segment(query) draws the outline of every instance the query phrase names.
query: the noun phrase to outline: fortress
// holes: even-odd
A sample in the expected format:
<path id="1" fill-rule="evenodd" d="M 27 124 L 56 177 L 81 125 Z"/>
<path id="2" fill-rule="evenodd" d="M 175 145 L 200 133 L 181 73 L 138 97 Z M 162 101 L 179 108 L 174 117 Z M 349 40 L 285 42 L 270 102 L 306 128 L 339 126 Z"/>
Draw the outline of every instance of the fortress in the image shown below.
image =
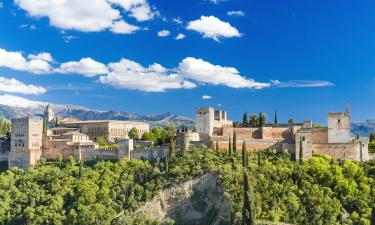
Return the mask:
<path id="1" fill-rule="evenodd" d="M 227 150 L 229 147 L 229 141 L 234 142 L 233 137 L 237 137 L 235 143 L 238 152 L 245 141 L 248 152 L 268 149 L 274 149 L 281 152 L 288 152 L 294 156 L 297 161 L 301 157 L 308 160 L 313 154 L 324 155 L 329 155 L 336 158 L 360 161 L 364 161 L 368 160 L 368 144 L 369 140 L 366 138 L 353 138 L 351 133 L 350 116 L 350 110 L 349 105 L 344 112 L 332 113 L 328 113 L 328 126 L 320 128 L 314 127 L 312 121 L 305 121 L 300 124 L 288 124 L 266 125 L 262 127 L 238 127 L 231 121 L 227 120 L 227 113 L 210 107 L 206 108 L 200 107 L 196 108 L 196 132 L 182 132 L 177 135 L 177 145 L 186 151 L 191 145 L 198 144 L 205 144 L 217 150 Z"/>

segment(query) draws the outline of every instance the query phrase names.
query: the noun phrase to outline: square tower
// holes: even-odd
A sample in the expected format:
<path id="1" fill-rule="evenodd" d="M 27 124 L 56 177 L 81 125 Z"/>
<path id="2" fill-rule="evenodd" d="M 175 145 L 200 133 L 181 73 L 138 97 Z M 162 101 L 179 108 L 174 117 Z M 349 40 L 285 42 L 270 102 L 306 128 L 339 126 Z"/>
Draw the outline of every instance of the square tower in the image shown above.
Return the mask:
<path id="1" fill-rule="evenodd" d="M 211 137 L 214 129 L 215 115 L 215 109 L 211 107 L 197 107 L 196 110 L 196 119 L 195 124 L 196 130 L 198 133 L 202 133 L 207 134 Z"/>
<path id="2" fill-rule="evenodd" d="M 331 144 L 338 143 L 344 144 L 352 142 L 351 141 L 351 134 L 350 113 L 348 109 L 348 107 L 346 111 L 347 112 L 333 113 L 329 113 L 328 116 L 328 143 L 333 143 Z"/>
<path id="3" fill-rule="evenodd" d="M 11 120 L 11 146 L 9 156 L 9 168 L 13 167 L 17 167 L 27 169 L 28 167 L 36 165 L 37 161 L 41 158 L 42 152 L 43 125 L 43 119 L 39 118 L 33 118 L 28 117 L 24 118 L 17 118 Z"/>

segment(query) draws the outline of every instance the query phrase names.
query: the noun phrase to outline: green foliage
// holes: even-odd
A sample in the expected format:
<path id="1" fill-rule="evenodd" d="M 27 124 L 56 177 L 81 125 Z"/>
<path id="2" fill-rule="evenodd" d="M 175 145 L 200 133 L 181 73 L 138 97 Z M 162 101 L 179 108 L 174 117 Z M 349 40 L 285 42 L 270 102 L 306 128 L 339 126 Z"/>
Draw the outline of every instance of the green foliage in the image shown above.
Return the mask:
<path id="1" fill-rule="evenodd" d="M 313 124 L 313 128 L 324 128 L 325 126 L 321 124 Z"/>
<path id="2" fill-rule="evenodd" d="M 246 111 L 243 115 L 243 119 L 242 126 L 244 127 L 248 127 L 249 126 L 248 119 L 248 114 Z"/>
<path id="3" fill-rule="evenodd" d="M 25 170 L 14 168 L 0 174 L 0 224 L 82 224 L 93 225 L 126 224 L 131 225 L 140 224 L 161 224 L 135 212 L 145 202 L 151 200 L 160 190 L 196 177 L 208 172 L 216 172 L 230 208 L 231 224 L 238 225 L 242 223 L 242 211 L 244 203 L 244 169 L 240 154 L 230 157 L 225 153 L 214 151 L 201 147 L 185 153 L 168 158 L 168 166 L 163 162 L 152 162 L 124 159 L 119 162 L 104 161 L 81 164 L 70 158 L 60 166 L 58 162 L 39 163 L 36 168 Z M 268 221 L 307 225 L 338 224 L 369 225 L 374 202 L 371 196 L 371 186 L 375 181 L 375 162 L 361 163 L 349 161 L 339 161 L 326 157 L 315 157 L 301 165 L 296 164 L 288 154 L 280 154 L 273 151 L 261 152 L 262 167 L 257 166 L 257 153 L 248 156 L 248 177 L 249 187 L 253 187 L 254 199 L 257 222 Z M 217 210 L 211 209 L 207 219 L 217 217 Z M 172 220 L 167 224 L 173 224 Z"/>
<path id="4" fill-rule="evenodd" d="M 242 218 L 242 225 L 255 225 L 256 217 L 255 206 L 255 202 L 253 190 L 249 181 L 248 172 L 246 169 L 243 172 L 243 199 Z"/>
<path id="5" fill-rule="evenodd" d="M 371 133 L 369 136 L 369 141 L 371 142 L 375 141 L 375 133 Z"/>
<path id="6" fill-rule="evenodd" d="M 108 142 L 105 137 L 101 136 L 96 138 L 96 143 L 98 143 L 100 147 L 108 145 Z"/>
<path id="7" fill-rule="evenodd" d="M 129 132 L 129 138 L 134 140 L 138 140 L 139 138 L 139 136 L 137 128 L 133 127 Z"/>
<path id="8" fill-rule="evenodd" d="M 252 114 L 250 117 L 250 119 L 249 123 L 250 127 L 258 127 L 259 119 L 257 115 L 256 114 Z"/>
<path id="9" fill-rule="evenodd" d="M 375 141 L 373 141 L 369 143 L 368 147 L 369 153 L 375 153 Z"/>
<path id="10" fill-rule="evenodd" d="M 8 133 L 10 132 L 11 126 L 9 122 L 8 124 L 8 122 L 3 119 L 5 118 L 0 117 L 0 136 L 8 135 Z"/>
<path id="11" fill-rule="evenodd" d="M 159 145 L 170 143 L 172 143 L 174 142 L 177 129 L 176 128 L 174 125 L 168 125 L 167 127 L 161 128 L 158 127 L 153 129 L 152 130 L 151 132 L 147 132 L 143 134 L 142 139 L 144 141 L 152 141 Z"/>

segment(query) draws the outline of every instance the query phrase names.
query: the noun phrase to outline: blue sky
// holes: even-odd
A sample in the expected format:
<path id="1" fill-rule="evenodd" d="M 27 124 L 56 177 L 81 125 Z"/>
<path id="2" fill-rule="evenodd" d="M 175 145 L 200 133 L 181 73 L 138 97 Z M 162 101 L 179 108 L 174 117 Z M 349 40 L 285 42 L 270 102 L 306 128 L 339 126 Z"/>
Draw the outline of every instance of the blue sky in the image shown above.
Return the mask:
<path id="1" fill-rule="evenodd" d="M 351 105 L 353 121 L 374 118 L 375 74 L 375 2 L 371 0 L 354 1 L 248 0 L 228 0 L 224 1 L 202 0 L 65 0 L 65 5 L 58 5 L 56 0 L 46 0 L 44 5 L 39 0 L 2 0 L 0 11 L 0 89 L 2 94 L 11 94 L 34 100 L 83 105 L 94 109 L 126 111 L 143 114 L 171 112 L 187 116 L 194 116 L 194 106 L 213 106 L 227 110 L 231 119 L 240 120 L 243 111 L 254 112 L 265 111 L 272 119 L 274 110 L 278 110 L 281 122 L 293 117 L 298 120 L 311 119 L 324 124 L 327 111 L 342 111 L 348 101 Z"/>

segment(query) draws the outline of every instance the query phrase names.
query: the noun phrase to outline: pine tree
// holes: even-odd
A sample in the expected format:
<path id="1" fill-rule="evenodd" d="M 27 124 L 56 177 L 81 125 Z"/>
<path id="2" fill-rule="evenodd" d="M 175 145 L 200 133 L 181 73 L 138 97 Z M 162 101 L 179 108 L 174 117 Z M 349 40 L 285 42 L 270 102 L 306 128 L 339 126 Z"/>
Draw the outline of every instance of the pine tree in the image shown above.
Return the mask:
<path id="1" fill-rule="evenodd" d="M 248 164 L 248 153 L 246 147 L 246 143 L 244 140 L 242 148 L 242 163 L 244 168 L 247 168 Z"/>
<path id="2" fill-rule="evenodd" d="M 274 119 L 274 125 L 277 126 L 278 126 L 278 114 L 276 109 Z"/>
<path id="3" fill-rule="evenodd" d="M 244 197 L 243 201 L 242 218 L 242 225 L 255 225 L 256 218 L 255 205 L 255 199 L 252 187 L 249 181 L 247 170 L 245 168 L 243 176 L 243 185 Z"/>
<path id="4" fill-rule="evenodd" d="M 233 151 L 234 155 L 236 155 L 237 147 L 237 136 L 235 131 L 234 130 L 233 139 Z"/>
<path id="5" fill-rule="evenodd" d="M 249 126 L 248 121 L 248 115 L 246 111 L 243 115 L 243 125 L 242 123 L 243 127 L 248 127 Z"/>

